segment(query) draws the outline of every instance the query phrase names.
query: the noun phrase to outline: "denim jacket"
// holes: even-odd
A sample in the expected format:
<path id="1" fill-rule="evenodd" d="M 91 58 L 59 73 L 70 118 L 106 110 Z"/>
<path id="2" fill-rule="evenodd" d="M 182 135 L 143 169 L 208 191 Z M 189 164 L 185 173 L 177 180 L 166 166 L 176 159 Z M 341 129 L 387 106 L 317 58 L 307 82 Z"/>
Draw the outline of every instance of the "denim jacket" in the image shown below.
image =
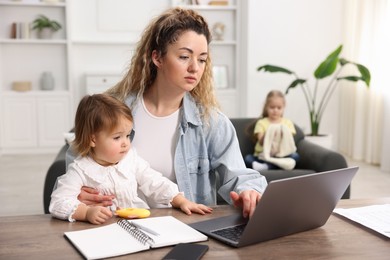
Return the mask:
<path id="1" fill-rule="evenodd" d="M 174 167 L 177 183 L 180 191 L 183 192 L 186 198 L 197 203 L 208 205 L 217 205 L 217 192 L 226 201 L 231 204 L 230 191 L 235 191 L 238 193 L 245 190 L 254 190 L 263 193 L 267 185 L 266 178 L 253 169 L 246 168 L 243 158 L 241 154 L 238 141 L 234 127 L 228 118 L 221 112 L 217 112 L 211 116 L 209 123 L 202 122 L 200 115 L 200 111 L 191 95 L 187 92 L 184 98 L 180 113 L 179 124 L 179 137 L 174 156 Z M 129 96 L 125 102 L 129 107 L 134 107 L 135 96 Z M 70 156 L 69 150 L 67 153 L 67 164 Z M 136 133 L 136 122 L 134 122 L 134 129 Z"/>
<path id="2" fill-rule="evenodd" d="M 190 200 L 207 205 L 215 205 L 217 202 L 217 187 L 219 187 L 218 194 L 226 201 L 231 203 L 229 192 L 234 190 L 239 193 L 244 190 L 252 189 L 261 193 L 265 190 L 267 183 L 264 177 L 254 170 L 246 168 L 243 158 L 241 154 L 235 129 L 230 121 L 223 113 L 219 112 L 211 116 L 209 123 L 202 122 L 200 115 L 200 111 L 191 95 L 187 92 L 183 99 L 179 120 L 179 137 L 174 156 L 174 169 L 178 186 L 180 191 L 184 192 L 185 197 Z M 135 96 L 129 96 L 125 102 L 129 107 L 134 107 Z M 136 122 L 134 122 L 134 130 L 136 131 Z"/>

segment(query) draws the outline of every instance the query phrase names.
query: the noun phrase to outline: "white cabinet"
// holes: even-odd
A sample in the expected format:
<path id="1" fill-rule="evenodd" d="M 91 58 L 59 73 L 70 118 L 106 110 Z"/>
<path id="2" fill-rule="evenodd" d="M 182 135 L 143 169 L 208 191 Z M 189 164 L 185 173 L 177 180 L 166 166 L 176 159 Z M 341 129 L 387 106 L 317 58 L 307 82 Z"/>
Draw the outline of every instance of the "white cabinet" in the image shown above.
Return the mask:
<path id="1" fill-rule="evenodd" d="M 1 124 L 0 129 L 0 153 L 22 153 L 56 151 L 64 142 L 63 133 L 71 129 L 71 101 L 72 87 L 70 77 L 70 45 L 67 21 L 68 13 L 66 0 L 52 3 L 36 0 L 24 0 L 20 1 L 0 0 L 0 109 Z M 52 38 L 39 39 L 36 30 L 31 30 L 31 22 L 40 15 L 45 15 L 51 20 L 55 20 L 61 24 L 62 28 L 53 34 Z M 49 91 L 41 89 L 41 78 L 44 72 L 50 72 L 54 78 L 54 89 Z M 16 91 L 14 87 L 19 81 L 28 86 L 25 92 Z M 23 33 L 14 37 L 12 30 L 12 24 L 19 24 L 17 31 L 24 27 Z"/>
<path id="2" fill-rule="evenodd" d="M 87 74 L 86 77 L 86 93 L 90 95 L 104 92 L 111 87 L 117 84 L 122 78 L 122 76 L 113 74 L 112 75 L 108 74 L 101 75 L 99 74 Z"/>
<path id="3" fill-rule="evenodd" d="M 74 115 L 78 102 L 84 94 L 100 92 L 118 82 L 128 66 L 140 35 L 151 18 L 159 14 L 179 1 L 165 0 L 145 0 L 141 1 L 129 0 L 114 1 L 106 0 L 60 0 L 54 4 L 38 0 L 0 0 L 0 153 L 17 152 L 43 152 L 51 149 L 55 151 L 63 142 L 63 133 L 72 128 Z M 242 7 L 246 1 L 230 0 L 228 6 L 195 5 L 186 5 L 202 14 L 208 22 L 212 31 L 215 24 L 220 23 L 225 27 L 221 40 L 215 35 L 210 47 L 213 64 L 222 69 L 218 77 L 223 84 L 215 91 L 226 116 L 237 117 L 242 115 L 241 109 L 245 95 L 245 81 L 242 77 L 245 63 L 241 59 L 246 55 L 242 49 L 242 44 L 247 38 L 239 28 L 242 21 Z M 35 31 L 31 31 L 25 38 L 11 39 L 11 24 L 17 22 L 25 24 L 31 23 L 40 13 L 62 24 L 62 29 L 54 34 L 53 39 L 38 39 Z M 40 81 L 42 74 L 48 70 L 54 76 L 55 86 L 54 90 L 47 91 L 41 90 Z M 24 92 L 13 91 L 13 82 L 31 82 L 31 90 Z M 113 14 L 116 19 L 111 19 Z"/>
<path id="4" fill-rule="evenodd" d="M 61 147 L 64 143 L 64 132 L 70 131 L 70 113 L 69 98 L 62 96 L 52 96 L 48 97 L 42 96 L 44 97 L 38 97 L 36 106 L 38 118 L 37 122 L 38 138 L 38 147 Z"/>
<path id="5" fill-rule="evenodd" d="M 2 120 L 1 124 L 2 134 L 2 145 L 3 149 L 10 148 L 17 148 L 26 147 L 31 148 L 37 146 L 37 130 L 36 125 L 37 117 L 35 111 L 35 98 L 30 96 L 16 97 L 3 97 L 2 108 Z"/>
<path id="6" fill-rule="evenodd" d="M 2 115 L 1 134 L 2 140 L 2 153 L 26 153 L 49 152 L 57 152 L 60 147 L 64 144 L 64 132 L 69 131 L 70 119 L 70 108 L 68 95 L 61 95 L 49 93 L 43 94 L 38 93 L 26 95 L 22 93 L 8 94 L 2 97 L 2 105 L 1 109 Z"/>

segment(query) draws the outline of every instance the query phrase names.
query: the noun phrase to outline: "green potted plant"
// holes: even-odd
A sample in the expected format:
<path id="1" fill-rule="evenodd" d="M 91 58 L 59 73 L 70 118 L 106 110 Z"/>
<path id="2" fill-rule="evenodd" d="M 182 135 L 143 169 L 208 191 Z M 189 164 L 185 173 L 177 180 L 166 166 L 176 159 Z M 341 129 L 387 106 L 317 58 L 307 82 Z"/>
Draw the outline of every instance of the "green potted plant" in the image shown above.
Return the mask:
<path id="1" fill-rule="evenodd" d="M 285 68 L 268 64 L 258 67 L 256 71 L 262 71 L 274 73 L 277 72 L 281 73 L 292 74 L 295 78 L 286 89 L 285 94 L 287 95 L 290 89 L 300 86 L 303 92 L 309 112 L 311 132 L 309 135 L 314 136 L 318 136 L 320 123 L 325 110 L 331 97 L 341 80 L 354 81 L 354 82 L 363 81 L 368 88 L 370 84 L 371 75 L 369 70 L 364 66 L 360 64 L 346 60 L 346 59 L 339 57 L 343 47 L 341 44 L 338 48 L 328 55 L 326 59 L 318 66 L 314 72 L 314 79 L 315 77 L 314 87 L 310 87 L 306 79 L 301 78 L 294 72 Z M 355 66 L 357 69 L 358 75 L 344 75 L 340 76 L 346 65 Z M 329 77 L 329 75 L 333 77 L 325 84 L 320 84 L 322 79 Z"/>
<path id="2" fill-rule="evenodd" d="M 47 38 L 51 38 L 53 32 L 55 32 L 62 28 L 61 24 L 55 20 L 51 20 L 47 17 L 43 15 L 39 15 L 33 22 L 32 25 L 32 29 L 38 31 L 38 38 L 44 39 Z"/>

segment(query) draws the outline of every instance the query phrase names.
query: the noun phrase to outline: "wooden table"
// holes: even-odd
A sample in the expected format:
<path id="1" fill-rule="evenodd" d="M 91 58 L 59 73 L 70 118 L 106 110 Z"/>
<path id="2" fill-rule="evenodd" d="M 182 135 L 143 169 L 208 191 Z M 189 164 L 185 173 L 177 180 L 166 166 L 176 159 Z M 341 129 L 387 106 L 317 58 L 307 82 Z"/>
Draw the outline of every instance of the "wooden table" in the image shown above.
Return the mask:
<path id="1" fill-rule="evenodd" d="M 212 239 L 202 243 L 210 246 L 203 259 L 214 259 L 218 258 L 231 259 L 281 259 L 285 258 L 296 259 L 390 259 L 390 239 L 332 213 L 327 223 L 322 227 L 308 231 L 237 249 L 227 246 Z M 97 227 L 91 224 L 82 222 L 71 223 L 55 219 L 48 215 L 33 215 L 29 216 L 0 217 L 0 259 L 83 259 L 75 248 L 62 236 L 65 231 L 78 230 Z M 205 216 L 194 215 L 188 216 L 175 209 L 152 209 L 152 216 L 171 215 L 186 223 L 190 223 L 209 218 L 227 215 L 235 211 L 231 206 L 217 206 L 212 214 Z M 123 256 L 117 259 L 160 259 L 173 248 L 167 247 Z M 356 207 L 368 205 L 390 203 L 390 198 L 380 198 L 382 199 L 350 200 L 341 200 L 337 207 Z M 115 222 L 114 217 L 109 223 Z"/>

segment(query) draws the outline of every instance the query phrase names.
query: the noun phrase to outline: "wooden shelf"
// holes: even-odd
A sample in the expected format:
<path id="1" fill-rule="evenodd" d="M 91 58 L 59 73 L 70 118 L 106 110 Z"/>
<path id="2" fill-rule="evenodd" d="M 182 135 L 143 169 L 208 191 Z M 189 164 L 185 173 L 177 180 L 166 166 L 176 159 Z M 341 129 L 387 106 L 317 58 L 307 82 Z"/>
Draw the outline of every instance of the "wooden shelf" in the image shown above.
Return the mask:
<path id="1" fill-rule="evenodd" d="M 205 11 L 209 10 L 216 11 L 234 11 L 238 8 L 234 5 L 221 6 L 213 5 L 180 5 L 177 7 L 188 8 L 195 10 L 201 10 Z"/>
<path id="2" fill-rule="evenodd" d="M 101 40 L 98 39 L 94 40 L 74 40 L 73 39 L 72 44 L 85 45 L 135 45 L 136 43 L 135 41 L 129 40 Z"/>
<path id="3" fill-rule="evenodd" d="M 70 96 L 70 92 L 69 91 L 61 90 L 39 90 L 23 91 L 19 91 L 5 90 L 7 91 L 3 91 L 2 94 L 4 96 L 10 97 L 15 96 L 62 96 L 60 97 L 66 96 Z"/>
<path id="4" fill-rule="evenodd" d="M 36 0 L 25 0 L 13 1 L 0 0 L 0 21 L 3 26 L 0 31 L 0 116 L 5 123 L 0 125 L 0 150 L 25 152 L 26 148 L 39 152 L 56 147 L 63 142 L 63 132 L 68 130 L 71 126 L 73 90 L 70 75 L 70 54 L 71 50 L 68 29 L 69 25 L 68 20 L 68 2 L 64 0 L 52 3 Z M 13 23 L 31 24 L 35 17 L 40 14 L 44 15 L 59 22 L 64 27 L 49 39 L 38 39 L 34 31 L 30 31 L 27 38 L 10 38 L 11 28 Z M 41 75 L 45 71 L 51 71 L 55 78 L 55 90 L 40 90 Z M 12 91 L 12 84 L 17 81 L 31 81 L 31 91 Z M 28 134 L 22 134 L 27 129 Z"/>
<path id="5" fill-rule="evenodd" d="M 9 1 L 1 0 L 0 2 L 0 6 L 20 6 L 24 7 L 28 6 L 47 7 L 64 7 L 67 5 L 63 2 L 54 3 L 38 2 L 39 1 L 35 2 L 31 1 L 32 2 L 16 1 Z"/>
<path id="6" fill-rule="evenodd" d="M 0 43 L 9 44 L 60 44 L 60 45 L 68 43 L 67 42 L 67 40 L 63 39 L 0 39 Z"/>

